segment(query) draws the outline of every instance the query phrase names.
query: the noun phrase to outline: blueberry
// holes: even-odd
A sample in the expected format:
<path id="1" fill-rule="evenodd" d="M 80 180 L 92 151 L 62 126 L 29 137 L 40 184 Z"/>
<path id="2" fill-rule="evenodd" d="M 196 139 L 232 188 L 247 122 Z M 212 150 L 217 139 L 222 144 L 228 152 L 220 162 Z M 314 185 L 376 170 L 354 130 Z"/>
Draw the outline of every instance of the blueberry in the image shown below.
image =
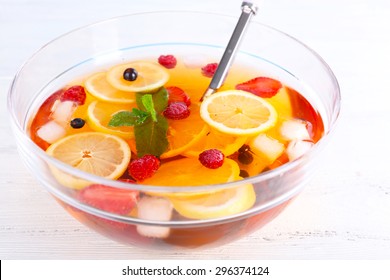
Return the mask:
<path id="1" fill-rule="evenodd" d="M 239 153 L 238 158 L 239 162 L 243 164 L 248 165 L 253 162 L 253 158 L 252 154 L 248 151 L 244 152 Z"/>
<path id="2" fill-rule="evenodd" d="M 82 128 L 85 124 L 85 120 L 84 120 L 81 118 L 74 118 L 76 119 L 72 119 L 70 123 L 71 127 L 77 129 Z"/>
<path id="3" fill-rule="evenodd" d="M 240 172 L 239 176 L 245 178 L 249 177 L 249 173 L 245 170 L 240 170 Z"/>
<path id="4" fill-rule="evenodd" d="M 123 78 L 128 81 L 135 81 L 137 79 L 138 75 L 137 71 L 133 68 L 128 68 L 124 71 L 123 76 Z"/>
<path id="5" fill-rule="evenodd" d="M 238 150 L 241 154 L 242 153 L 250 151 L 250 146 L 245 144 Z"/>

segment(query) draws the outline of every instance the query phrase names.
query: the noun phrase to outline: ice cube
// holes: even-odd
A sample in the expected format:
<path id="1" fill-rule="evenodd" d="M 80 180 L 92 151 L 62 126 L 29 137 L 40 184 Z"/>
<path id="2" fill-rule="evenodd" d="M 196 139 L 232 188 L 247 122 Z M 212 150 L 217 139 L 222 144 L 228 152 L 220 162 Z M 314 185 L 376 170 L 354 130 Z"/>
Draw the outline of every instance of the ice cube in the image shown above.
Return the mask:
<path id="1" fill-rule="evenodd" d="M 37 131 L 37 135 L 42 139 L 50 144 L 54 143 L 55 142 L 66 135 L 66 131 L 65 128 L 53 120 L 52 120 L 41 126 Z"/>
<path id="2" fill-rule="evenodd" d="M 265 134 L 260 134 L 251 140 L 249 143 L 250 148 L 252 152 L 259 156 L 264 157 L 270 162 L 268 163 L 272 163 L 284 152 L 285 148 L 284 144 L 275 139 L 270 137 Z"/>
<path id="3" fill-rule="evenodd" d="M 137 205 L 138 211 L 138 218 L 145 220 L 164 221 L 168 221 L 171 219 L 173 207 L 170 201 L 164 198 L 158 197 L 144 197 L 140 199 Z M 170 231 L 170 227 L 141 225 L 137 225 L 137 230 L 139 234 L 147 237 L 160 238 L 165 238 L 169 236 Z"/>
<path id="4" fill-rule="evenodd" d="M 290 142 L 287 147 L 286 152 L 290 161 L 292 161 L 300 157 L 313 147 L 314 143 L 310 141 L 300 140 L 294 140 Z"/>
<path id="5" fill-rule="evenodd" d="M 51 118 L 55 120 L 58 123 L 64 126 L 65 126 L 69 123 L 71 119 L 73 114 L 77 107 L 76 103 L 72 101 L 64 101 L 62 102 L 57 102 L 53 105 L 52 110 Z"/>
<path id="6" fill-rule="evenodd" d="M 280 133 L 281 135 L 284 139 L 289 141 L 294 140 L 311 140 L 310 134 L 309 133 L 307 129 L 307 122 L 304 121 L 299 119 L 292 119 L 283 122 L 280 128 Z"/>

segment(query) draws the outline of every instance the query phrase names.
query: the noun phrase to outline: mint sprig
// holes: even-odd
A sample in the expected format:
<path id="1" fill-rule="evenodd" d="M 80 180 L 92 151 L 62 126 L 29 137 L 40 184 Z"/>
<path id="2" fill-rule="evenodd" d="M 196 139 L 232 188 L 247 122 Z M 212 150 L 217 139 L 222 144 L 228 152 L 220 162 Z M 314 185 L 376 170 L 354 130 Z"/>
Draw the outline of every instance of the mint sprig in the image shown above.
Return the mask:
<path id="1" fill-rule="evenodd" d="M 168 123 L 165 117 L 161 115 L 156 116 L 157 121 L 149 121 L 141 125 L 134 127 L 134 131 L 136 142 L 137 156 L 141 157 L 147 154 L 151 154 L 158 157 L 165 152 L 168 146 L 167 132 L 168 128 Z"/>
<path id="2" fill-rule="evenodd" d="M 157 122 L 157 115 L 156 111 L 154 107 L 154 102 L 151 94 L 146 94 L 141 97 L 141 102 L 144 107 L 151 117 L 154 122 Z"/>
<path id="3" fill-rule="evenodd" d="M 140 125 L 146 121 L 146 120 L 150 115 L 148 112 L 142 111 L 136 108 L 133 108 L 132 111 L 122 111 L 115 113 L 109 122 L 108 125 L 114 127 L 127 126 L 131 126 Z"/>
<path id="4" fill-rule="evenodd" d="M 160 90 L 152 94 L 136 93 L 136 101 L 138 108 L 133 108 L 132 111 L 120 111 L 113 115 L 108 125 L 113 127 L 128 126 L 134 126 L 134 133 L 136 142 L 137 154 L 140 157 L 147 154 L 151 154 L 158 157 L 165 152 L 169 144 L 167 139 L 168 123 L 165 117 L 161 114 L 167 106 L 168 102 L 168 93 L 165 88 L 161 88 Z"/>

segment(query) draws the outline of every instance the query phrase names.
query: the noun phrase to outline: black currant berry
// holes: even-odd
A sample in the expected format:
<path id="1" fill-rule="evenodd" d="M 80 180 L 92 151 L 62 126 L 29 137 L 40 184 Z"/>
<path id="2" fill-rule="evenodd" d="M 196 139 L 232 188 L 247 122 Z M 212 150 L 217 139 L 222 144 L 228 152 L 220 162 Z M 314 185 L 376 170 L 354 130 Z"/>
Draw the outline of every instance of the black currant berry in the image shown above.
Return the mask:
<path id="1" fill-rule="evenodd" d="M 128 81 L 135 81 L 137 79 L 138 75 L 137 71 L 133 68 L 128 68 L 124 71 L 123 76 L 123 78 Z"/>
<path id="2" fill-rule="evenodd" d="M 82 128 L 85 124 L 85 120 L 84 120 L 81 118 L 74 118 L 76 119 L 72 119 L 70 123 L 71 127 L 77 129 Z"/>

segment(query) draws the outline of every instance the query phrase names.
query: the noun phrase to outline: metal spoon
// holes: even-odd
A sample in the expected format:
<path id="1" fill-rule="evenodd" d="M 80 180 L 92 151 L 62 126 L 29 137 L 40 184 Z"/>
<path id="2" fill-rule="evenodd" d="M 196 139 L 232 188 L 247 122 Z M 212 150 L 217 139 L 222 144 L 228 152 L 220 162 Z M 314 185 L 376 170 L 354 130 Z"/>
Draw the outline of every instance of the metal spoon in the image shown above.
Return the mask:
<path id="1" fill-rule="evenodd" d="M 235 55 L 239 47 L 241 41 L 252 16 L 256 14 L 258 10 L 260 0 L 255 1 L 249 0 L 244 0 L 241 6 L 242 12 L 227 46 L 210 83 L 207 89 L 203 95 L 201 101 L 215 92 L 222 85 L 230 67 L 233 61 Z"/>

